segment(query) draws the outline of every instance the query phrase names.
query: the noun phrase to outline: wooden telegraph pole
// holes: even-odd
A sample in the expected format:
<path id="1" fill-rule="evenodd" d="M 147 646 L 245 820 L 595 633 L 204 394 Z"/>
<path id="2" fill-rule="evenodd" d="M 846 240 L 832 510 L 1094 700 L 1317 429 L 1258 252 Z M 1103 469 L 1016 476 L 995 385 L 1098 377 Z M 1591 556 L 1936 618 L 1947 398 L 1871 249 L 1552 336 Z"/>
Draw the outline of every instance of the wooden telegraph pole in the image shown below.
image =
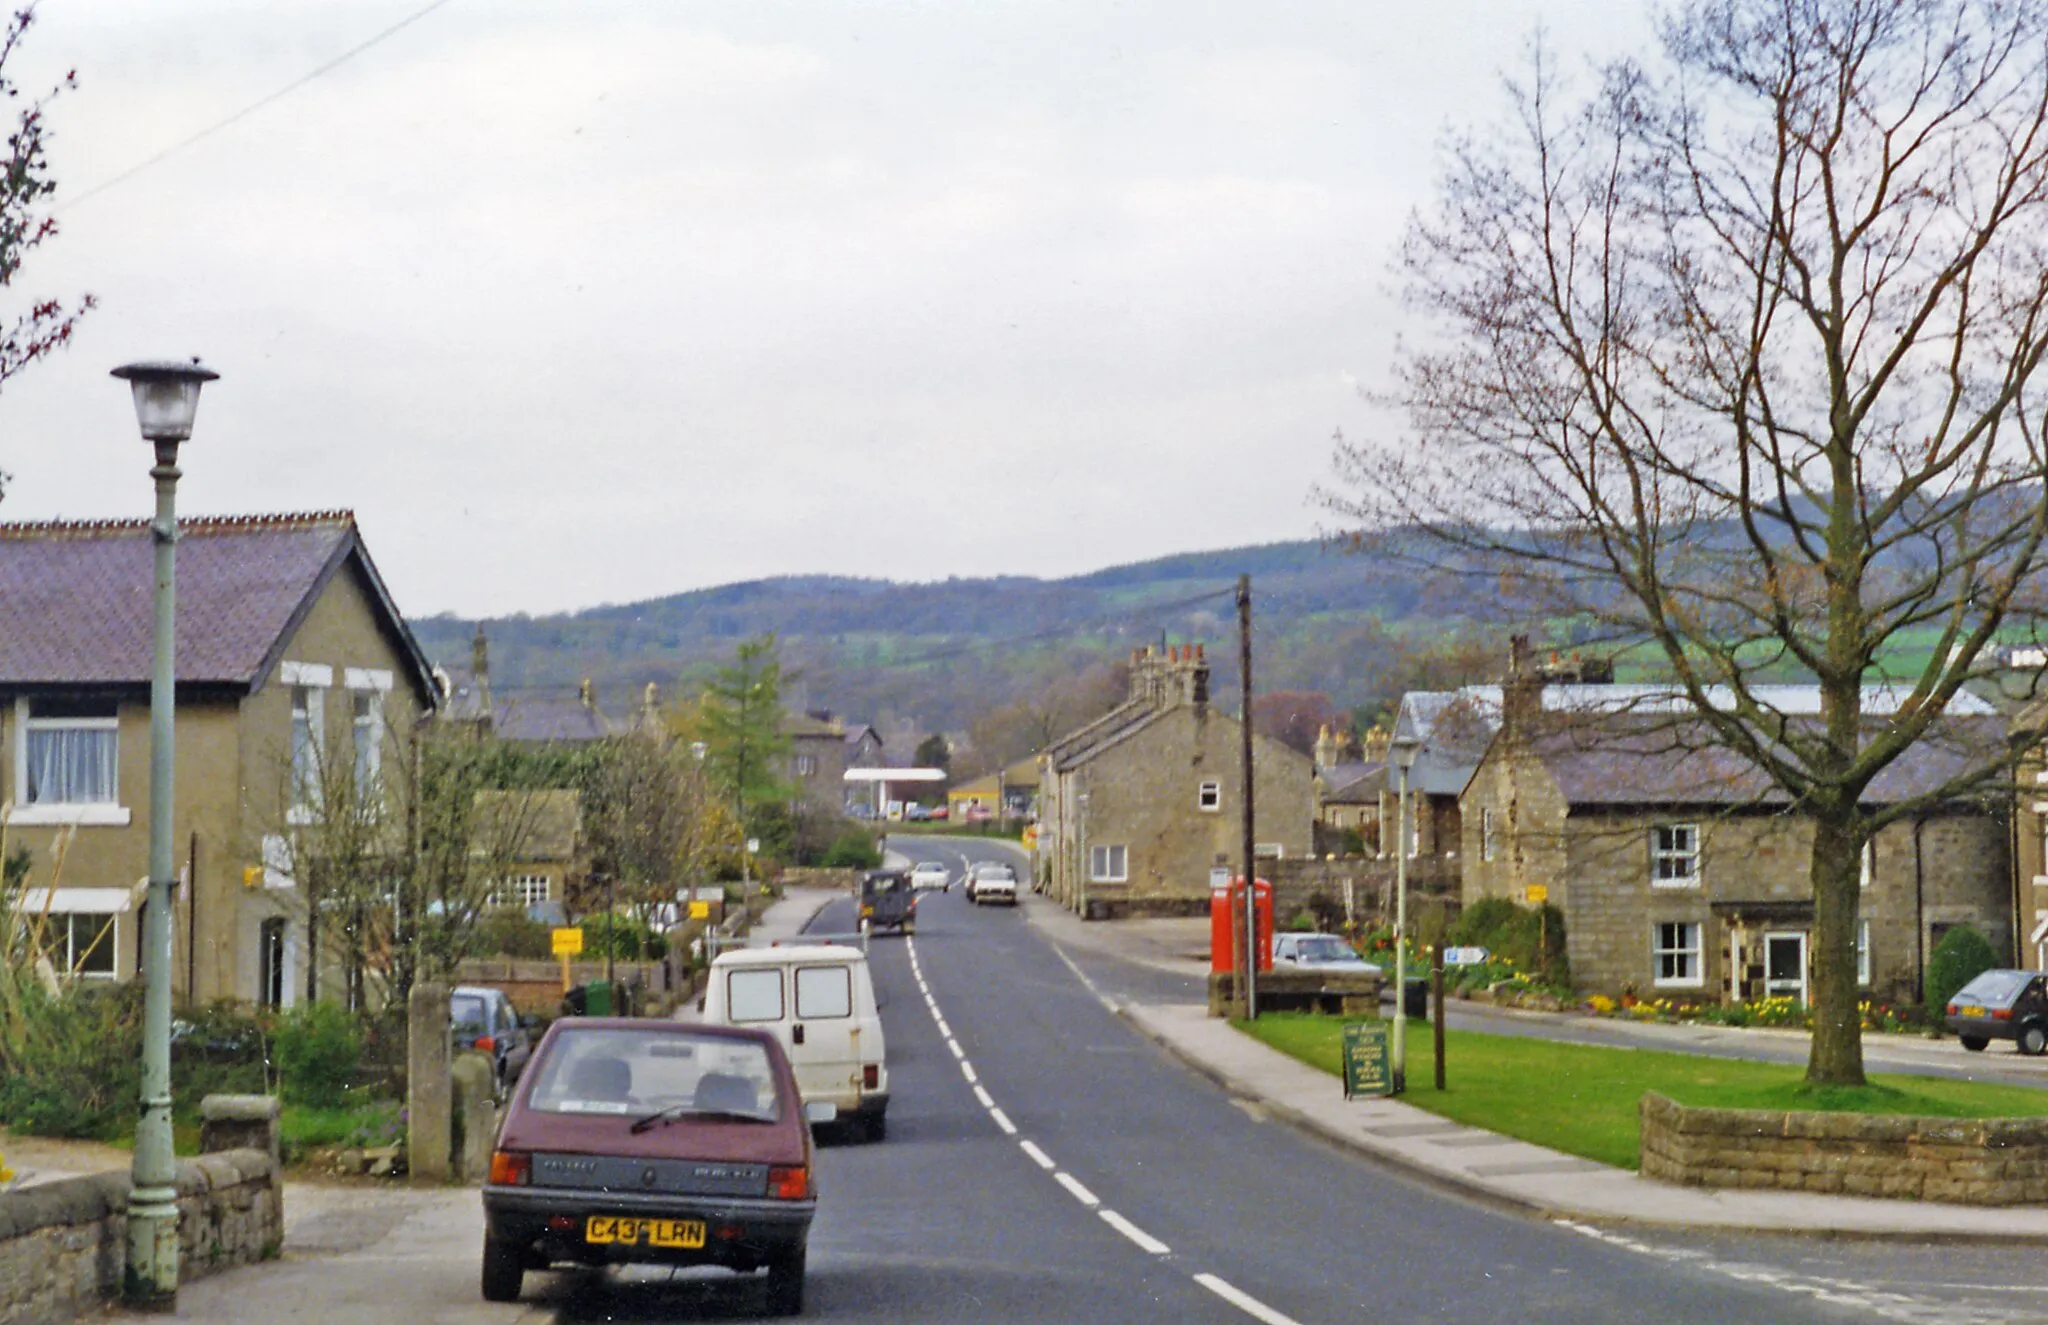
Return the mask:
<path id="1" fill-rule="evenodd" d="M 1251 613 L 1251 591 L 1249 574 L 1241 574 L 1238 581 L 1237 604 L 1240 633 L 1240 671 L 1242 687 L 1241 726 L 1242 845 L 1244 904 L 1237 921 L 1241 939 L 1237 947 L 1244 1017 L 1257 1017 L 1256 991 L 1257 922 L 1255 852 L 1255 810 L 1253 752 Z"/>

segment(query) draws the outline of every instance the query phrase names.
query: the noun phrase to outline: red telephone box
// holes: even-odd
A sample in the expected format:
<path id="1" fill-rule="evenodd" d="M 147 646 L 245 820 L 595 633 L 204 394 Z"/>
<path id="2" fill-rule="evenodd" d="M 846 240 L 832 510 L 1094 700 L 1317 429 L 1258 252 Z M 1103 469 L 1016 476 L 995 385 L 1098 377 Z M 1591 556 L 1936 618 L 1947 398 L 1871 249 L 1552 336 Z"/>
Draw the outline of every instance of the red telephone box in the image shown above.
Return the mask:
<path id="1" fill-rule="evenodd" d="M 1235 971 L 1235 937 L 1240 918 L 1244 915 L 1244 881 L 1240 876 L 1231 880 L 1229 887 L 1211 886 L 1212 972 Z M 1256 970 L 1271 970 L 1273 965 L 1273 935 L 1272 886 L 1266 879 L 1256 879 L 1253 886 L 1257 923 L 1256 946 Z"/>

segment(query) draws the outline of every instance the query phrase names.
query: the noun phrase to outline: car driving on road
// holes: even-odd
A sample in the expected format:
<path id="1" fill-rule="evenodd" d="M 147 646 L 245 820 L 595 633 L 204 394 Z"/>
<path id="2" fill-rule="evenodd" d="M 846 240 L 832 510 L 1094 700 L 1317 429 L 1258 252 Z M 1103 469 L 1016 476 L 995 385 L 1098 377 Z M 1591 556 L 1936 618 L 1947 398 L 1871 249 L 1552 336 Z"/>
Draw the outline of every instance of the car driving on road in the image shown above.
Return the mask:
<path id="1" fill-rule="evenodd" d="M 911 886 L 915 890 L 938 889 L 942 891 L 950 891 L 951 873 L 941 861 L 920 861 L 913 866 L 910 873 Z"/>
<path id="2" fill-rule="evenodd" d="M 766 1268 L 767 1309 L 774 1315 L 802 1310 L 808 1235 L 816 1209 L 810 1122 L 827 1120 L 831 1105 L 803 1106 L 790 1064 L 775 1037 L 764 1030 L 631 1019 L 563 1019 L 550 1028 L 511 1103 L 496 1142 L 483 1199 L 486 1227 L 481 1270 L 481 1294 L 491 1302 L 517 1299 L 526 1271 L 559 1264 L 715 1265 L 744 1273 Z"/>
<path id="3" fill-rule="evenodd" d="M 1968 1051 L 1983 1051 L 1991 1038 L 2011 1039 L 2020 1053 L 2036 1057 L 2048 1050 L 2048 975 L 2036 971 L 1997 969 L 1981 973 L 1956 993 L 1946 1005 L 1946 1023 Z"/>
<path id="4" fill-rule="evenodd" d="M 977 905 L 996 904 L 1017 905 L 1017 886 L 1014 871 L 1006 865 L 994 864 L 983 864 L 976 867 L 969 899 Z"/>

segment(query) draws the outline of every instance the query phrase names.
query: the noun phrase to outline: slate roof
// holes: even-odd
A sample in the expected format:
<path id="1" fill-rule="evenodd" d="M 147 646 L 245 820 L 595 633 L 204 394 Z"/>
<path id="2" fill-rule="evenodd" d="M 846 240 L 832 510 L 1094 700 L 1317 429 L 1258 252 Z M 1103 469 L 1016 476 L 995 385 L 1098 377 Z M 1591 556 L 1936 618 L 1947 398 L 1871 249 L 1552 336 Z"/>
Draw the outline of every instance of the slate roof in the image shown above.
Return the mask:
<path id="1" fill-rule="evenodd" d="M 576 695 L 515 694 L 494 697 L 491 713 L 493 734 L 507 741 L 539 743 L 586 743 L 606 739 L 614 733 L 614 724 L 593 704 L 586 704 Z"/>
<path id="2" fill-rule="evenodd" d="M 1572 809 L 1624 806 L 1787 806 L 1791 798 L 1739 755 L 1714 744 L 1703 723 L 1633 715 L 1575 724 L 1536 736 L 1533 748 Z M 1886 805 L 1934 792 L 2002 748 L 2006 725 L 2002 718 L 1970 716 L 1943 720 L 1874 779 L 1863 800 L 1866 805 Z"/>
<path id="3" fill-rule="evenodd" d="M 1375 804 L 1381 792 L 1389 786 L 1387 766 L 1382 763 L 1367 763 L 1338 765 L 1324 771 L 1325 791 L 1322 798 L 1323 804 Z"/>
<path id="4" fill-rule="evenodd" d="M 423 698 L 435 695 L 431 672 L 363 546 L 352 511 L 181 520 L 177 559 L 177 681 L 255 689 L 265 679 L 290 636 L 332 576 L 353 560 Z M 79 685 L 147 685 L 152 671 L 154 548 L 147 520 L 0 524 L 0 686 Z"/>

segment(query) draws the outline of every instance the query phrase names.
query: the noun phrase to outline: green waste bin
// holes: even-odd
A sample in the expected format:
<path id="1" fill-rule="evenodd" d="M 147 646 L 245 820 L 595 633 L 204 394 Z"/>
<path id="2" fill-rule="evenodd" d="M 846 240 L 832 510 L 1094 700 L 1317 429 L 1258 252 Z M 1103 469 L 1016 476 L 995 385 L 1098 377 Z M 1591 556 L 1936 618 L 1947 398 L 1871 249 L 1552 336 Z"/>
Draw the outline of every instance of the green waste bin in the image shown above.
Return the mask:
<path id="1" fill-rule="evenodd" d="M 585 1015 L 596 1017 L 613 1016 L 613 986 L 608 980 L 594 980 L 586 985 Z"/>

